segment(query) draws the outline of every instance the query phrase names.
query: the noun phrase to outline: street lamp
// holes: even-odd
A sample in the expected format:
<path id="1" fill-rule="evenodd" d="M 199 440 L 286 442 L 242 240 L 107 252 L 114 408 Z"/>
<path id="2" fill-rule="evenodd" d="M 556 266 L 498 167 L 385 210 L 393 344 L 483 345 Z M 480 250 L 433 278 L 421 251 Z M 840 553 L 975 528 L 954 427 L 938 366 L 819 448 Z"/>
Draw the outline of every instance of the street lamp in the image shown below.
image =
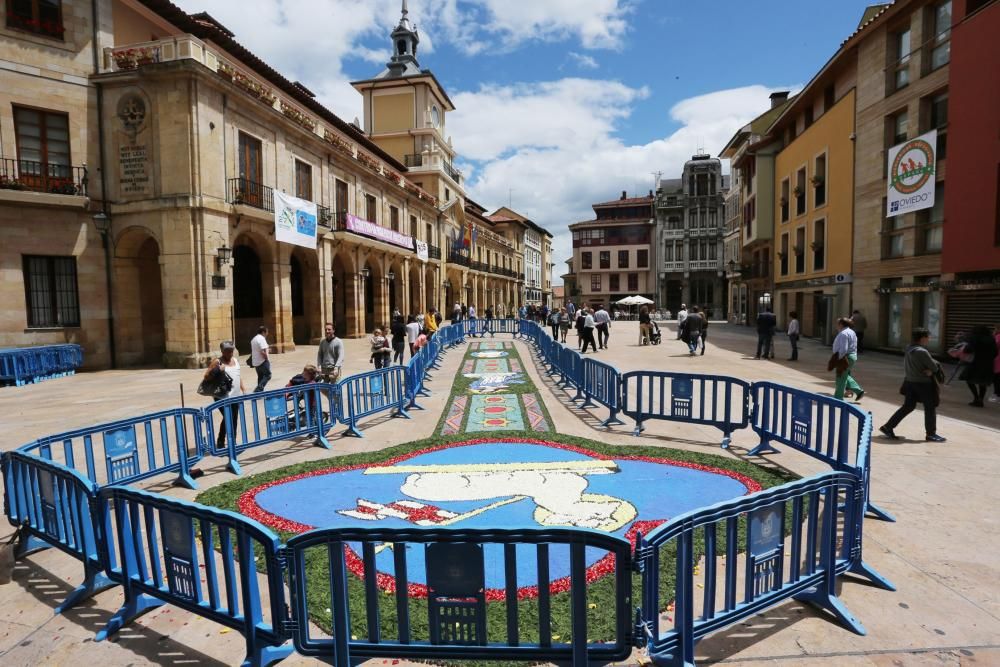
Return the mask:
<path id="1" fill-rule="evenodd" d="M 112 369 L 116 368 L 116 352 L 114 318 L 113 306 L 111 256 L 111 242 L 110 238 L 111 220 L 105 212 L 99 212 L 92 217 L 95 227 L 101 236 L 105 257 L 105 269 L 107 304 L 108 334 L 110 365 Z"/>
<path id="2" fill-rule="evenodd" d="M 233 255 L 233 250 L 224 244 L 217 249 L 217 262 L 220 267 L 228 265 Z"/>
<path id="3" fill-rule="evenodd" d="M 446 289 L 450 289 L 451 285 L 451 284 L 450 280 L 446 278 L 442 283 L 442 286 Z"/>
<path id="4" fill-rule="evenodd" d="M 394 272 L 390 270 L 387 274 L 387 281 L 389 282 L 393 282 L 395 278 L 395 274 Z"/>
<path id="5" fill-rule="evenodd" d="M 369 278 L 371 273 L 370 269 L 366 266 L 360 270 L 360 275 L 363 279 L 367 279 Z"/>

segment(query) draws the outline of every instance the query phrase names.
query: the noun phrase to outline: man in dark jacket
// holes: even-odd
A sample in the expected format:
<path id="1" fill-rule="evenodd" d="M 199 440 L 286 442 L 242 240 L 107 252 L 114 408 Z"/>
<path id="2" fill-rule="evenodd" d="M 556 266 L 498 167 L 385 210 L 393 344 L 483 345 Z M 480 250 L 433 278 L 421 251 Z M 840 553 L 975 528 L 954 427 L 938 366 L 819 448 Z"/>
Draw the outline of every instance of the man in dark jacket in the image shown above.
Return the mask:
<path id="1" fill-rule="evenodd" d="M 755 359 L 761 359 L 763 354 L 763 359 L 768 359 L 772 354 L 772 348 L 773 338 L 776 327 L 776 318 L 769 308 L 764 308 L 757 316 L 756 324 L 758 337 Z"/>
<path id="2" fill-rule="evenodd" d="M 911 345 L 907 348 L 904 358 L 904 380 L 900 391 L 904 398 L 904 403 L 889 420 L 878 429 L 890 440 L 897 440 L 894 430 L 907 415 L 914 410 L 918 403 L 922 404 L 924 410 L 925 430 L 925 440 L 932 442 L 946 442 L 945 438 L 936 434 L 936 408 L 939 402 L 938 379 L 943 379 L 941 368 L 926 348 L 929 340 L 929 331 L 925 328 L 915 328 L 913 332 Z"/>
<path id="3" fill-rule="evenodd" d="M 705 327 L 705 320 L 697 306 L 692 306 L 689 313 L 682 326 L 682 338 L 688 345 L 690 355 L 695 355 L 698 349 L 703 330 Z"/>

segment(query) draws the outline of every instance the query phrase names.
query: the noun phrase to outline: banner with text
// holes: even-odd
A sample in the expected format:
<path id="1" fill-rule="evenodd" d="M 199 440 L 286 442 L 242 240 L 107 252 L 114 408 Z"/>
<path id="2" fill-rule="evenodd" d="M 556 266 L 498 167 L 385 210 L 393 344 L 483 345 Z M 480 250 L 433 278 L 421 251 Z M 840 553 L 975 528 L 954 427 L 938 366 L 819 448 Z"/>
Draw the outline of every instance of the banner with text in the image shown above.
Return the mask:
<path id="1" fill-rule="evenodd" d="M 374 223 L 362 219 L 350 214 L 346 214 L 346 227 L 349 231 L 381 241 L 412 250 L 414 247 L 414 242 L 413 238 L 396 231 L 382 227 Z"/>
<path id="2" fill-rule="evenodd" d="M 937 130 L 933 130 L 915 138 L 894 146 L 888 152 L 887 208 L 886 215 L 890 217 L 933 207 L 935 198 L 936 146 Z"/>
<path id="3" fill-rule="evenodd" d="M 418 258 L 422 261 L 426 262 L 429 260 L 428 245 L 425 241 L 415 240 L 416 253 Z"/>
<path id="4" fill-rule="evenodd" d="M 275 227 L 275 237 L 277 241 L 315 249 L 317 236 L 317 205 L 313 202 L 297 198 L 275 190 L 274 195 Z"/>

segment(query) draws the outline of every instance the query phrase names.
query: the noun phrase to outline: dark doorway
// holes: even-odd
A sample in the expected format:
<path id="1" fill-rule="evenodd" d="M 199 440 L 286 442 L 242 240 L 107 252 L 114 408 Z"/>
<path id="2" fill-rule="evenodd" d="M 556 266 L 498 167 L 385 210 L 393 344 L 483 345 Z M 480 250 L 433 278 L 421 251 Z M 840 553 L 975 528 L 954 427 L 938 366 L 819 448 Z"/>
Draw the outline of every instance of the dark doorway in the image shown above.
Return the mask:
<path id="1" fill-rule="evenodd" d="M 257 327 L 263 323 L 263 298 L 261 264 L 258 255 L 250 246 L 238 245 L 233 249 L 233 310 L 235 343 L 239 350 L 248 347 L 250 339 L 255 335 Z"/>

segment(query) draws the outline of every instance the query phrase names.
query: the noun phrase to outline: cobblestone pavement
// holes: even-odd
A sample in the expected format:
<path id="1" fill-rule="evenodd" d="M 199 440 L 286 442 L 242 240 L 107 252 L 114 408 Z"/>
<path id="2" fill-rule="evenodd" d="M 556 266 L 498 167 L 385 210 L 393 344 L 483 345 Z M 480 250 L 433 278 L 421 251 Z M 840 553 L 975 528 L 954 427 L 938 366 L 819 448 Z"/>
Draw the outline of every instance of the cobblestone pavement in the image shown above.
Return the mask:
<path id="1" fill-rule="evenodd" d="M 949 439 L 946 444 L 923 443 L 922 415 L 912 414 L 896 431 L 906 439 L 894 442 L 874 438 L 872 499 L 898 517 L 898 523 L 866 522 L 866 560 L 897 584 L 899 591 L 891 594 L 853 581 L 843 586 L 842 599 L 868 630 L 867 637 L 852 635 L 805 606 L 792 601 L 707 638 L 698 645 L 704 663 L 824 665 L 1000 665 L 1000 527 L 995 510 L 1000 503 L 1000 402 L 978 409 L 966 405 L 970 397 L 963 383 L 944 388 L 938 430 Z M 229 665 L 241 660 L 244 650 L 241 636 L 174 608 L 162 607 L 131 623 L 114 641 L 94 643 L 92 638 L 121 603 L 121 590 L 112 588 L 60 617 L 51 610 L 81 578 L 80 564 L 52 548 L 17 563 L 13 583 L 0 587 L 0 662 L 3 666 L 81 664 L 123 665 L 172 664 Z M 201 378 L 198 371 L 150 369 L 85 373 L 32 386 L 0 389 L 0 449 L 13 448 L 40 436 L 180 405 L 182 382 L 188 407 L 208 402 L 193 391 Z M 768 379 L 821 393 L 832 393 L 832 375 L 826 371 L 827 348 L 805 340 L 798 362 L 786 362 L 788 342 L 779 335 L 776 361 L 753 360 L 755 336 L 749 329 L 712 323 L 705 356 L 690 357 L 670 327 L 663 327 L 663 345 L 637 347 L 637 323 L 614 323 L 609 349 L 595 355 L 623 370 L 655 369 L 727 374 L 751 380 Z M 447 353 L 429 385 L 432 395 L 410 421 L 380 418 L 363 423 L 364 438 L 333 438 L 333 454 L 376 449 L 433 435 L 463 355 L 457 350 Z M 516 345 L 559 432 L 620 444 L 635 443 L 629 425 L 600 430 L 604 410 L 580 411 L 542 375 L 527 345 Z M 857 378 L 866 390 L 861 407 L 873 411 L 876 425 L 883 423 L 899 403 L 900 356 L 866 352 L 857 365 Z M 720 453 L 718 430 L 649 421 L 643 443 Z M 246 475 L 330 455 L 307 444 L 278 443 L 249 452 L 241 461 Z M 273 357 L 274 389 L 315 359 L 314 346 Z M 821 469 L 805 456 L 787 451 L 768 460 L 804 475 Z M 231 480 L 222 460 L 208 459 L 198 485 L 203 489 Z M 369 369 L 365 341 L 350 340 L 345 375 Z M 743 457 L 755 442 L 751 432 L 736 433 L 730 455 Z M 155 479 L 146 487 L 190 499 L 196 494 Z M 281 664 L 307 664 L 313 661 L 295 656 Z M 393 660 L 372 660 L 371 665 L 394 664 Z M 5 524 L 0 538 L 12 532 Z"/>

